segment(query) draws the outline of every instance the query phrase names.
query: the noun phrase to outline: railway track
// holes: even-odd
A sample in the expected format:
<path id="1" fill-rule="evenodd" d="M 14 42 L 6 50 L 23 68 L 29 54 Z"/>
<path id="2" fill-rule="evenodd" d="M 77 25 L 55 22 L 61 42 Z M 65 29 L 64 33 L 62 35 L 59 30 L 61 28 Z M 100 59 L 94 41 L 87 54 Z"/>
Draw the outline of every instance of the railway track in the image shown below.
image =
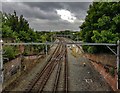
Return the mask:
<path id="1" fill-rule="evenodd" d="M 68 71 L 67 66 L 68 68 L 67 63 L 67 49 L 66 45 L 61 42 L 65 42 L 64 40 L 60 39 L 60 43 L 58 45 L 50 58 L 47 63 L 42 70 L 41 72 L 40 70 L 39 74 L 38 72 L 35 78 L 33 79 L 25 90 L 27 93 L 31 92 L 35 92 L 40 93 L 44 91 L 44 87 L 48 85 L 45 84 L 48 82 L 51 75 L 54 71 L 56 67 L 57 67 L 54 81 L 53 86 L 52 92 L 55 93 L 56 91 L 60 91 L 58 89 L 58 85 L 60 81 L 60 78 L 62 66 L 62 62 L 64 62 L 64 69 L 65 67 L 64 76 L 64 83 L 63 87 L 64 85 L 64 89 L 63 91 L 67 92 L 68 90 Z"/>
<path id="2" fill-rule="evenodd" d="M 66 92 L 68 92 L 68 59 L 67 50 L 67 46 L 65 44 L 65 52 L 66 50 L 65 54 L 66 52 L 65 57 L 65 83 L 64 92 L 68 93 Z"/>

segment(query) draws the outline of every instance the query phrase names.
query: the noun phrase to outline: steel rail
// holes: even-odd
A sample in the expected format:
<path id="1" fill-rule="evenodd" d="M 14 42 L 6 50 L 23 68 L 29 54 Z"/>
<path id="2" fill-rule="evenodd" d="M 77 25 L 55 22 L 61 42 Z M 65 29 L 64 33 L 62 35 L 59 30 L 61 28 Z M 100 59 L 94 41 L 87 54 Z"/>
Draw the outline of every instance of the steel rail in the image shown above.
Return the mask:
<path id="1" fill-rule="evenodd" d="M 55 93 L 57 90 L 58 85 L 60 77 L 62 66 L 62 62 L 61 61 L 65 54 L 65 50 L 63 45 L 61 56 L 62 55 L 60 58 L 59 63 L 58 61 L 58 66 L 56 75 L 55 82 L 53 88 L 53 93 Z M 62 58 L 62 56 L 63 56 L 63 57 Z"/>
<path id="2" fill-rule="evenodd" d="M 64 76 L 65 76 L 64 88 L 64 92 L 67 93 L 68 91 L 68 61 L 67 50 L 67 46 L 65 44 L 65 72 Z"/>
<path id="3" fill-rule="evenodd" d="M 52 62 L 48 62 L 52 64 L 49 64 L 42 72 L 41 70 L 41 75 L 40 73 L 39 77 L 29 91 L 29 92 L 33 91 L 34 93 L 33 89 L 34 90 L 36 84 L 38 83 L 38 85 L 41 84 L 39 88 L 38 88 L 37 92 L 42 92 L 43 89 L 46 83 L 50 76 L 56 65 L 54 61 L 55 61 L 57 60 L 50 58 L 53 60 L 48 60 Z M 59 51 L 61 46 L 60 45 L 56 52 L 57 54 L 57 56 L 56 56 L 55 52 L 53 57 L 55 58 L 55 55 L 57 59 L 58 56 L 59 58 L 59 53 L 60 55 Z M 43 79 L 42 78 L 42 77 L 44 74 L 45 72 L 46 74 Z M 42 81 L 43 82 L 39 83 L 41 78 L 42 80 Z"/>
<path id="4" fill-rule="evenodd" d="M 59 61 L 60 60 L 55 60 L 55 62 L 52 62 L 55 64 L 52 64 L 52 66 L 50 70 L 49 69 L 47 74 L 45 74 L 45 77 L 42 82 L 39 88 L 38 92 L 40 93 L 44 90 L 43 89 L 45 86 L 50 76 L 54 70 Z M 59 52 L 57 58 L 56 56 L 57 59 L 61 56 Z"/>
<path id="5" fill-rule="evenodd" d="M 107 43 L 93 43 L 79 42 L 71 42 L 73 43 L 69 42 L 65 42 L 64 44 L 75 44 L 84 45 L 88 45 L 95 46 L 93 45 L 102 46 L 117 46 L 117 44 Z M 55 44 L 59 44 L 59 42 L 47 42 L 45 43 L 3 43 L 3 45 L 48 45 Z"/>
<path id="6" fill-rule="evenodd" d="M 54 51 L 52 54 L 52 55 L 45 66 L 44 67 L 40 73 L 38 73 L 36 77 L 37 79 L 33 81 L 35 82 L 32 82 L 32 84 L 29 84 L 28 88 L 26 89 L 29 93 L 30 92 L 37 82 L 44 72 L 48 67 L 48 64 L 49 66 L 51 62 L 50 61 L 54 59 L 52 59 L 55 55 L 55 53 L 57 53 L 59 49 L 59 47 L 58 46 L 60 45 L 58 45 Z M 38 77 L 39 75 L 39 78 L 37 78 Z"/>

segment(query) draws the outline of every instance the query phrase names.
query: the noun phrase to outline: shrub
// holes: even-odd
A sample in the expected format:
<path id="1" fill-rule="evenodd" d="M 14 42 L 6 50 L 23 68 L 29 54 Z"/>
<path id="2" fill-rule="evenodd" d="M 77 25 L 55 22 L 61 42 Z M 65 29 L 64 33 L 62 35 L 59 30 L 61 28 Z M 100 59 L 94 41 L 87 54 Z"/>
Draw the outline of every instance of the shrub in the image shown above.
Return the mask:
<path id="1" fill-rule="evenodd" d="M 16 52 L 12 46 L 7 46 L 3 48 L 5 52 L 4 55 L 6 57 L 10 59 L 11 59 L 15 58 Z"/>
<path id="2" fill-rule="evenodd" d="M 97 51 L 96 47 L 94 46 L 89 46 L 89 48 L 87 50 L 88 53 L 96 53 Z"/>

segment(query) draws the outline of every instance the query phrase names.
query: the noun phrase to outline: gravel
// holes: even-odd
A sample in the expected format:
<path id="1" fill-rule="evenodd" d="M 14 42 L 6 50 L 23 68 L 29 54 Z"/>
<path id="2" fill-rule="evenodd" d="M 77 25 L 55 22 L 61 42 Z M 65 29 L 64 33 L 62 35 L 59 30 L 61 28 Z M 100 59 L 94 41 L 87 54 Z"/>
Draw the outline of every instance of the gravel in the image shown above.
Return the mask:
<path id="1" fill-rule="evenodd" d="M 111 91 L 111 88 L 109 86 L 100 74 L 95 70 L 94 69 L 94 68 L 88 59 L 83 58 L 81 54 L 81 57 L 80 55 L 76 57 L 73 56 L 72 54 L 73 54 L 71 50 L 68 47 L 68 58 L 69 74 L 69 91 Z M 85 67 L 84 65 L 85 63 Z"/>

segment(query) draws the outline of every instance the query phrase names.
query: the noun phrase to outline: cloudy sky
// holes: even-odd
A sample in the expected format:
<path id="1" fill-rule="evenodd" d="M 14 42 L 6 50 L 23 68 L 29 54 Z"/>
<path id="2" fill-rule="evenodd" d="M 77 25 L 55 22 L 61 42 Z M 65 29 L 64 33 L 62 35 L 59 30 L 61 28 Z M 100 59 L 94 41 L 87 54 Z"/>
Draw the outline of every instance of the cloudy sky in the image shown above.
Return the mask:
<path id="1" fill-rule="evenodd" d="M 89 6 L 92 3 L 88 2 L 2 2 L 2 12 L 13 13 L 15 9 L 16 11 L 18 16 L 23 15 L 28 21 L 31 27 L 35 29 L 36 30 L 40 30 L 38 31 L 45 30 L 49 30 L 47 31 L 54 30 L 63 30 L 67 29 L 74 30 L 80 30 L 79 27 L 82 23 L 83 22 L 85 17 L 87 13 L 85 12 L 88 10 Z M 9 1 L 11 0 L 7 0 Z"/>

